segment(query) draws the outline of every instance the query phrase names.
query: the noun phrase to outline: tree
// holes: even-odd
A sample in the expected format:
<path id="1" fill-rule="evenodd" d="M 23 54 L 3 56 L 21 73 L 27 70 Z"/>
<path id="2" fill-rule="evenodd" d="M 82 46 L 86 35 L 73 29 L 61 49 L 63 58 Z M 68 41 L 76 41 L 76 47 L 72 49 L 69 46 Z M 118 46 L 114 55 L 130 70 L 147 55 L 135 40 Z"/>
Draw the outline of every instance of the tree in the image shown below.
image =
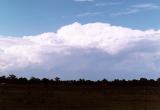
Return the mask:
<path id="1" fill-rule="evenodd" d="M 8 79 L 14 80 L 18 79 L 17 78 L 15 75 L 11 74 L 8 76 Z"/>
<path id="2" fill-rule="evenodd" d="M 55 77 L 55 81 L 57 82 L 61 80 L 60 79 L 59 77 Z"/>
<path id="3" fill-rule="evenodd" d="M 51 81 L 49 79 L 45 78 L 44 78 L 40 81 L 44 83 L 45 84 L 47 84 Z"/>
<path id="4" fill-rule="evenodd" d="M 28 82 L 27 78 L 24 78 L 22 77 L 18 79 L 18 82 L 23 83 L 27 83 Z"/>
<path id="5" fill-rule="evenodd" d="M 102 81 L 103 83 L 107 83 L 108 81 L 108 80 L 104 78 Z"/>
<path id="6" fill-rule="evenodd" d="M 158 78 L 157 81 L 160 82 L 160 78 Z"/>
<path id="7" fill-rule="evenodd" d="M 39 78 L 31 77 L 30 80 L 31 83 L 40 83 L 41 81 Z"/>
<path id="8" fill-rule="evenodd" d="M 148 82 L 147 78 L 140 78 L 140 81 L 146 82 L 147 80 Z"/>
<path id="9" fill-rule="evenodd" d="M 6 82 L 6 77 L 5 76 L 1 76 L 0 79 L 0 83 L 2 83 Z"/>
<path id="10" fill-rule="evenodd" d="M 6 82 L 13 83 L 17 83 L 17 79 L 18 80 L 16 76 L 12 74 L 10 74 L 7 78 L 8 81 Z"/>

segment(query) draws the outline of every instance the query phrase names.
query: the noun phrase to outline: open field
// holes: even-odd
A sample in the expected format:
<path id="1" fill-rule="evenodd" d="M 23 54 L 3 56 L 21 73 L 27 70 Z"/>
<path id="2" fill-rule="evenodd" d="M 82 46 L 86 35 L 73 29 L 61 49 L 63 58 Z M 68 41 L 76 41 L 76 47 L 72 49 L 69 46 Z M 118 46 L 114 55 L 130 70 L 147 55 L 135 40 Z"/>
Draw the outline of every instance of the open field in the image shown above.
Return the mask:
<path id="1" fill-rule="evenodd" d="M 160 110 L 160 87 L 156 86 L 156 87 L 149 86 L 143 87 L 124 87 L 126 86 L 120 87 L 115 86 L 109 87 L 87 87 L 82 86 L 70 87 L 56 87 L 52 86 L 34 85 L 13 85 L 9 84 L 11 85 L 1 85 L 0 88 L 0 110 Z"/>

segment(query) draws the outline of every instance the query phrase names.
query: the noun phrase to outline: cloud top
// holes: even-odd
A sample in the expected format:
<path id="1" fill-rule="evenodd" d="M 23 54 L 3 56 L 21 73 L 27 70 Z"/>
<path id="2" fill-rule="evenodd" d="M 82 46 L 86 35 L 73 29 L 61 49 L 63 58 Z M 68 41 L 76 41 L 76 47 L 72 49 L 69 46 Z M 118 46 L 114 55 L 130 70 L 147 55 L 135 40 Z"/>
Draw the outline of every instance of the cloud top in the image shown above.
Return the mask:
<path id="1" fill-rule="evenodd" d="M 65 26 L 58 30 L 57 35 L 61 37 L 66 45 L 69 45 L 75 47 L 75 46 L 79 47 L 88 48 L 96 48 L 105 51 L 110 54 L 115 54 L 122 50 L 131 46 L 133 46 L 134 42 L 136 42 L 142 40 L 156 40 L 160 38 L 156 36 L 157 37 L 151 37 L 155 34 L 159 34 L 159 31 L 151 30 L 144 31 L 136 30 L 135 30 L 128 28 L 117 26 L 113 26 L 109 24 L 103 23 L 94 23 L 82 25 L 78 23 L 75 23 L 67 26 Z"/>

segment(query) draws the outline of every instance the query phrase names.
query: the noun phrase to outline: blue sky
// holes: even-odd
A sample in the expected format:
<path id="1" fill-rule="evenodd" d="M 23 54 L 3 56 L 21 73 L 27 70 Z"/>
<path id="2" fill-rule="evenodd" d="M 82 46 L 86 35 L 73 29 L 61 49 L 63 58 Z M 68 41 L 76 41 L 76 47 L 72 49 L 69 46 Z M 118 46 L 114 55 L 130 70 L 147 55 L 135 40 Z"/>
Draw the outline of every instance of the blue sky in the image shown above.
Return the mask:
<path id="1" fill-rule="evenodd" d="M 0 35 L 13 36 L 34 35 L 39 34 L 45 32 L 54 32 L 62 26 L 76 22 L 83 23 L 81 24 L 96 22 L 100 22 L 109 23 L 115 25 L 123 26 L 132 28 L 137 29 L 145 30 L 146 29 L 160 29 L 160 24 L 158 24 L 160 17 L 160 7 L 159 9 L 160 1 L 158 0 L 119 0 L 121 1 L 115 0 L 95 0 L 87 1 L 65 0 L 13 0 L 15 1 L 9 0 L 0 0 Z"/>
<path id="2" fill-rule="evenodd" d="M 29 77 L 33 76 L 40 77 L 46 77 L 53 78 L 57 76 L 63 79 L 77 79 L 82 78 L 89 79 L 93 79 L 93 80 L 106 78 L 111 80 L 116 78 L 121 79 L 131 79 L 143 77 L 152 78 L 158 78 L 160 75 L 160 29 L 160 0 L 0 0 L 0 75 L 6 75 L 13 73 L 16 75 Z"/>

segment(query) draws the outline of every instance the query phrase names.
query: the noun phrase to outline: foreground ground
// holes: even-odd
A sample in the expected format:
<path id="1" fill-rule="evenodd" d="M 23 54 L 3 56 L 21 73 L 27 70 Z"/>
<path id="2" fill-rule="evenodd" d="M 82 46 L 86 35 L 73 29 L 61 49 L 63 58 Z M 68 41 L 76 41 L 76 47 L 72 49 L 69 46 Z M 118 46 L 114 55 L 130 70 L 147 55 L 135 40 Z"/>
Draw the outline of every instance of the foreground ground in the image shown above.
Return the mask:
<path id="1" fill-rule="evenodd" d="M 0 110 L 160 110 L 160 87 L 157 86 L 155 87 L 150 86 L 146 87 L 124 87 L 126 86 L 120 87 L 116 86 L 110 87 L 86 87 L 82 86 L 72 87 L 55 87 L 51 86 L 35 85 L 1 85 L 0 88 Z"/>

